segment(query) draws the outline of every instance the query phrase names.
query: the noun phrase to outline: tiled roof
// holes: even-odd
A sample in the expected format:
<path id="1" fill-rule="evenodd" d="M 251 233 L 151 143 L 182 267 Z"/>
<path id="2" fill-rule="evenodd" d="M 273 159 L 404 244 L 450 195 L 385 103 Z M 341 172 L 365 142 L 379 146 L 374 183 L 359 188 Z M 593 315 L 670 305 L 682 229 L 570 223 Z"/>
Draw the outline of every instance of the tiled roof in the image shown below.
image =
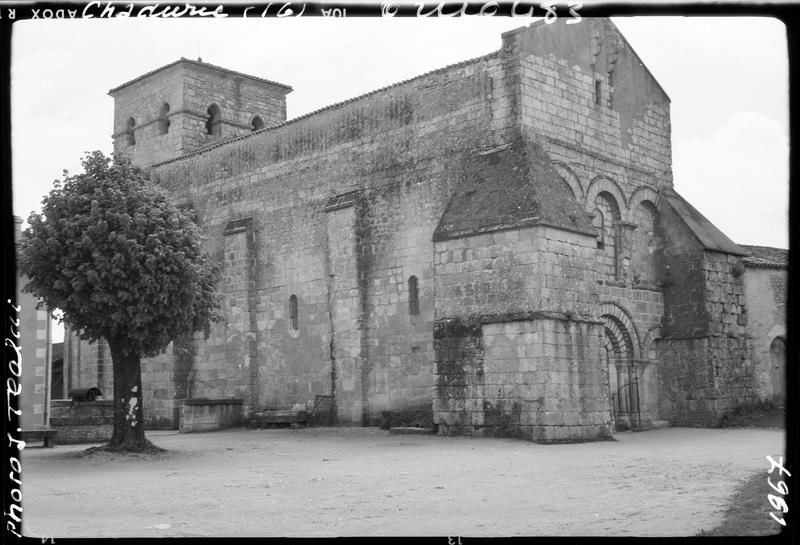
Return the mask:
<path id="1" fill-rule="evenodd" d="M 118 86 L 108 91 L 109 95 L 123 88 L 148 77 L 156 73 L 182 63 L 209 68 L 227 73 L 280 87 L 286 90 L 287 93 L 293 90 L 290 86 L 277 82 L 266 79 L 235 71 L 222 67 L 200 61 L 195 61 L 181 57 L 182 58 L 174 62 L 153 70 L 142 75 Z"/>
<path id="2" fill-rule="evenodd" d="M 745 251 L 732 241 L 687 201 L 672 189 L 667 189 L 662 193 L 666 201 L 678 215 L 706 249 L 741 256 L 746 255 Z"/>
<path id="3" fill-rule="evenodd" d="M 465 162 L 457 190 L 453 195 L 434 233 L 434 241 L 508 229 L 514 229 L 537 225 L 548 225 L 592 235 L 594 230 L 588 215 L 578 204 L 567 185 L 558 175 L 544 149 L 538 143 L 519 141 L 488 152 L 475 152 Z"/>
<path id="4" fill-rule="evenodd" d="M 218 147 L 251 137 L 254 135 L 276 130 L 314 116 L 320 113 L 332 110 L 410 82 L 430 75 L 492 58 L 498 55 L 498 51 L 455 63 L 403 80 L 382 87 L 333 104 L 328 105 L 281 123 L 219 141 L 181 156 L 165 160 L 151 165 L 155 167 L 182 160 L 192 156 L 201 154 Z"/>
<path id="5" fill-rule="evenodd" d="M 744 249 L 747 254 L 743 261 L 749 266 L 755 267 L 776 268 L 784 268 L 788 267 L 788 261 L 789 251 L 785 249 L 764 246 L 744 245 L 739 245 Z"/>

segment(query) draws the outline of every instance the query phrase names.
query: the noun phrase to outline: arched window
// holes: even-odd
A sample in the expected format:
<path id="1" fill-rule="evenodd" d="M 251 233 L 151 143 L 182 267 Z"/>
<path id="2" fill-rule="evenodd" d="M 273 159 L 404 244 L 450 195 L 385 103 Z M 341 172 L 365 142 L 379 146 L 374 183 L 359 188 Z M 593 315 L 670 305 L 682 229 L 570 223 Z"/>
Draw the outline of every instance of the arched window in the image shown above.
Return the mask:
<path id="1" fill-rule="evenodd" d="M 603 248 L 605 244 L 605 218 L 601 210 L 596 208 L 594 211 L 593 224 L 596 230 L 597 236 L 597 248 Z"/>
<path id="2" fill-rule="evenodd" d="M 597 196 L 594 203 L 596 210 L 601 213 L 601 221 L 595 219 L 595 226 L 601 228 L 598 232 L 598 247 L 603 252 L 598 252 L 602 271 L 608 278 L 616 279 L 620 277 L 621 258 L 617 235 L 618 224 L 621 219 L 620 207 L 613 195 L 606 191 L 602 191 Z"/>
<path id="3" fill-rule="evenodd" d="M 299 330 L 298 304 L 296 295 L 291 295 L 289 301 L 289 308 L 290 326 L 292 330 Z"/>
<path id="4" fill-rule="evenodd" d="M 635 208 L 633 218 L 636 224 L 636 228 L 633 233 L 632 263 L 633 267 L 633 280 L 641 282 L 656 283 L 656 265 L 657 253 L 660 248 L 660 242 L 657 233 L 658 213 L 654 204 L 648 200 L 644 200 Z"/>
<path id="5" fill-rule="evenodd" d="M 408 280 L 408 295 L 409 315 L 419 315 L 419 302 L 418 285 L 418 281 L 417 277 L 412 275 Z"/>
<path id="6" fill-rule="evenodd" d="M 169 131 L 170 122 L 168 116 L 170 109 L 169 103 L 164 103 L 160 110 L 159 114 L 158 123 L 158 135 L 166 135 Z"/>
<path id="7" fill-rule="evenodd" d="M 136 144 L 134 131 L 135 129 L 136 122 L 134 118 L 130 117 L 127 122 L 126 127 L 126 133 L 127 143 L 129 146 L 133 146 Z"/>
<path id="8" fill-rule="evenodd" d="M 265 125 L 263 119 L 259 116 L 257 115 L 252 119 L 251 126 L 252 131 L 256 131 L 264 128 Z"/>
<path id="9" fill-rule="evenodd" d="M 207 134 L 217 136 L 221 135 L 221 127 L 220 123 L 221 119 L 221 115 L 219 107 L 215 104 L 211 104 L 207 109 L 208 117 L 206 123 L 206 130 Z"/>

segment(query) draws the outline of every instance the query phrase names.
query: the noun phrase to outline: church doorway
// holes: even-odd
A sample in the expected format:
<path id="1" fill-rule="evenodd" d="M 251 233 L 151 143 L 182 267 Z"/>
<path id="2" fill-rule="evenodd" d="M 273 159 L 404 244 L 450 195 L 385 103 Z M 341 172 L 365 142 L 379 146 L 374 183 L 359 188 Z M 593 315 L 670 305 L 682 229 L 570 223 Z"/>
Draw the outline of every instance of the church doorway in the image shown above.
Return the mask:
<path id="1" fill-rule="evenodd" d="M 772 342 L 770 346 L 770 379 L 772 390 L 772 401 L 777 406 L 782 408 L 785 404 L 786 395 L 785 382 L 785 367 L 786 363 L 785 348 L 785 340 L 781 337 L 776 337 Z"/>
<path id="2" fill-rule="evenodd" d="M 609 393 L 614 424 L 617 430 L 636 429 L 641 427 L 640 393 L 639 384 L 640 380 L 634 361 L 633 341 L 624 324 L 617 317 L 610 315 L 603 315 L 605 354 L 608 368 L 609 380 Z"/>

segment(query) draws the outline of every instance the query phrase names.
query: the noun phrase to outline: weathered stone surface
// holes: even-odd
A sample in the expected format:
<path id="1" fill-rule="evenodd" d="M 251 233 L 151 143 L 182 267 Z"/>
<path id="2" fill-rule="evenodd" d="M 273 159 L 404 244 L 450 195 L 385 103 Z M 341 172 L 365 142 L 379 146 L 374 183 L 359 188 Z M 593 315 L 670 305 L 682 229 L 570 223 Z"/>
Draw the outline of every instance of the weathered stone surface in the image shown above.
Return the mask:
<path id="1" fill-rule="evenodd" d="M 329 423 L 437 426 L 440 434 L 508 435 L 539 441 L 581 441 L 608 437 L 614 427 L 651 426 L 658 422 L 713 425 L 725 410 L 771 392 L 764 363 L 751 354 L 765 347 L 751 340 L 751 331 L 780 336 L 778 320 L 765 332 L 769 311 L 750 312 L 743 252 L 672 190 L 669 99 L 609 19 L 592 19 L 580 25 L 537 24 L 504 33 L 500 51 L 437 70 L 285 122 L 285 86 L 191 61 L 179 61 L 115 89 L 115 148 L 149 169 L 152 180 L 168 190 L 179 204 L 193 211 L 206 238 L 206 250 L 222 265 L 223 321 L 206 333 L 175 342 L 165 354 L 142 362 L 147 426 L 176 426 L 185 398 L 242 398 L 242 419 L 269 407 L 312 406 L 321 395 L 330 400 Z M 100 346 L 92 349 L 68 345 L 65 350 L 75 362 L 72 381 L 107 385 L 110 369 Z M 258 113 L 267 126 L 249 133 L 249 122 Z M 132 144 L 126 121 L 141 118 Z M 220 107 L 221 119 L 203 117 L 213 103 Z M 159 108 L 170 103 L 167 134 Z M 765 292 L 765 281 L 753 282 L 755 291 Z"/>
<path id="2" fill-rule="evenodd" d="M 102 443 L 110 441 L 113 431 L 113 423 L 94 424 L 80 425 L 80 424 L 57 427 L 58 432 L 56 438 L 58 444 Z"/>
<path id="3" fill-rule="evenodd" d="M 181 433 L 187 433 L 222 429 L 239 426 L 243 423 L 242 408 L 242 399 L 191 399 L 181 402 L 179 429 Z"/>

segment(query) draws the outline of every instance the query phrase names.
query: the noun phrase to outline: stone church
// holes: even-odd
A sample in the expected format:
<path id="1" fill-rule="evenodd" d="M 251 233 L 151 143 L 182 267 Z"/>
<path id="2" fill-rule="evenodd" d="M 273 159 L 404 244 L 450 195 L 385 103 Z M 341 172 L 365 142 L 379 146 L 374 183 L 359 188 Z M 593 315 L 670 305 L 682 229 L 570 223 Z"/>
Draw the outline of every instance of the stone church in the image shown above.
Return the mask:
<path id="1" fill-rule="evenodd" d="M 152 181 L 168 190 L 178 205 L 192 211 L 205 235 L 207 252 L 223 266 L 224 320 L 207 331 L 176 342 L 163 355 L 143 362 L 145 415 L 150 427 L 178 427 L 180 405 L 188 400 L 241 398 L 244 419 L 265 408 L 290 407 L 328 398 L 336 424 L 377 425 L 390 418 L 396 423 L 435 425 L 441 434 L 505 435 L 547 442 L 608 438 L 613 430 L 664 425 L 716 425 L 727 410 L 759 400 L 782 400 L 785 328 L 786 251 L 736 245 L 672 188 L 669 98 L 610 19 L 586 19 L 579 25 L 537 23 L 504 33 L 499 51 L 435 70 L 287 121 L 288 85 L 183 58 L 109 90 L 115 103 L 114 150 L 149 171 Z M 113 395 L 108 348 L 68 338 L 65 349 L 65 379 L 71 387 L 99 386 L 107 398 Z"/>

